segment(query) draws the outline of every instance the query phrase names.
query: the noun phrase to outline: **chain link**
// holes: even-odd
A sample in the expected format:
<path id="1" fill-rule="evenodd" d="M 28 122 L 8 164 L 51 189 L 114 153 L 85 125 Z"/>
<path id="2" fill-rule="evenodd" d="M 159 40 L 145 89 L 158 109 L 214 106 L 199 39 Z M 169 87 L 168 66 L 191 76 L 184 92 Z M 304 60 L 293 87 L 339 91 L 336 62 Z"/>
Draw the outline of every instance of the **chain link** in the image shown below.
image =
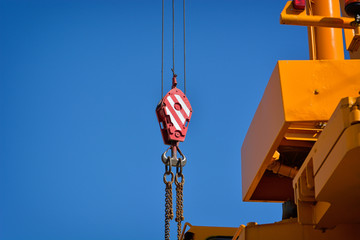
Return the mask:
<path id="1" fill-rule="evenodd" d="M 174 175 L 171 171 L 171 166 L 164 168 L 166 169 L 163 178 L 163 180 L 165 184 L 165 240 L 170 240 L 170 220 L 172 220 L 174 215 L 173 213 L 173 209 L 172 202 L 173 204 L 172 193 L 172 185 L 174 181 Z M 167 181 L 166 177 L 169 175 L 171 175 L 171 177 L 170 181 Z"/>
<path id="2" fill-rule="evenodd" d="M 176 216 L 175 220 L 177 223 L 177 239 L 180 240 L 181 236 L 182 224 L 181 222 L 184 220 L 183 211 L 183 191 L 184 181 L 185 183 L 184 177 L 182 173 L 182 168 L 180 168 L 180 172 L 177 167 L 177 172 L 175 176 L 176 194 Z M 179 181 L 179 178 L 181 178 L 181 181 Z"/>
<path id="3" fill-rule="evenodd" d="M 165 172 L 163 178 L 165 185 L 165 240 L 170 240 L 170 220 L 172 220 L 174 216 L 173 209 L 172 185 L 175 180 L 176 189 L 176 216 L 175 220 L 177 223 L 177 239 L 180 240 L 181 236 L 182 224 L 183 219 L 184 221 L 183 210 L 183 188 L 185 180 L 182 171 L 182 165 L 179 159 L 176 168 L 176 174 L 173 173 L 170 159 L 169 158 L 165 165 Z M 171 179 L 168 181 L 166 177 L 170 175 Z"/>

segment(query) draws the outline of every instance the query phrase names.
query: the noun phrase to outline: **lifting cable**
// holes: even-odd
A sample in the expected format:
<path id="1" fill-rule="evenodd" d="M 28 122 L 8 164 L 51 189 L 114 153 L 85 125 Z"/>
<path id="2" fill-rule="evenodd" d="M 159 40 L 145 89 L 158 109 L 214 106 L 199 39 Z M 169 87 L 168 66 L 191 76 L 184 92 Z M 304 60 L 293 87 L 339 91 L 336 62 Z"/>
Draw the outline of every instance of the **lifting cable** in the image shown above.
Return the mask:
<path id="1" fill-rule="evenodd" d="M 164 96 L 163 92 L 164 88 L 164 0 L 162 0 L 162 36 L 161 71 L 161 100 L 156 108 L 156 112 L 160 127 L 163 139 L 165 144 L 170 146 L 162 155 L 162 161 L 165 166 L 165 172 L 163 178 L 165 185 L 165 240 L 170 240 L 170 222 L 174 216 L 173 209 L 172 186 L 175 182 L 176 190 L 176 215 L 175 220 L 177 223 L 177 239 L 181 240 L 181 224 L 184 219 L 183 212 L 183 188 L 185 179 L 182 170 L 186 163 L 186 158 L 181 151 L 179 147 L 179 142 L 184 142 L 188 126 L 192 113 L 192 108 L 185 94 L 180 89 L 176 88 L 177 85 L 175 69 L 175 0 L 172 0 L 172 74 L 172 89 Z M 186 94 L 186 57 L 185 18 L 185 0 L 183 0 L 183 24 L 184 64 L 184 91 Z M 176 173 L 172 173 L 172 167 L 176 167 Z M 171 151 L 171 156 L 166 156 L 169 150 Z M 179 153 L 181 157 L 177 157 Z"/>
<path id="2" fill-rule="evenodd" d="M 164 60 L 164 0 L 162 0 L 162 51 L 161 55 L 162 53 L 161 68 L 161 98 L 163 98 L 163 70 L 164 62 L 163 64 Z"/>
<path id="3" fill-rule="evenodd" d="M 183 0 L 183 35 L 184 39 L 183 37 L 184 54 L 184 92 L 186 95 L 186 46 L 185 29 L 185 0 Z"/>
<path id="4" fill-rule="evenodd" d="M 172 54 L 173 62 L 173 66 L 172 70 L 174 76 L 175 74 L 175 11 L 174 0 L 172 0 Z"/>
<path id="5" fill-rule="evenodd" d="M 162 0 L 162 38 L 161 69 L 161 98 L 163 98 L 164 80 L 163 82 L 164 74 L 164 0 Z M 173 76 L 177 76 L 175 73 L 175 2 L 176 1 L 172 0 L 172 68 Z M 183 46 L 184 72 L 184 92 L 186 95 L 186 36 L 185 7 L 185 0 L 183 0 Z"/>

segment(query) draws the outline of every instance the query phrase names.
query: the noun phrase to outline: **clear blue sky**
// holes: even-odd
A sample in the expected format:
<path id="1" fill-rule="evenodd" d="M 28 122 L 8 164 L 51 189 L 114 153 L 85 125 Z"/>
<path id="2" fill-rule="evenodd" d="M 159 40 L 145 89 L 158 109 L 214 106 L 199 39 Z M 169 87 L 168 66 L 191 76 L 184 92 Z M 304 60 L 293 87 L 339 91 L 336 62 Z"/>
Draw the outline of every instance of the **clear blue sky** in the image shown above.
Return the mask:
<path id="1" fill-rule="evenodd" d="M 166 148 L 162 140 L 155 114 L 155 108 L 160 99 L 161 47 L 161 0 L 111 0 L 60 0 L 40 1 L 0 0 L 0 240 L 13 240 L 162 239 L 164 229 L 164 186 L 162 178 L 165 169 L 159 157 Z M 277 60 L 296 59 L 308 59 L 306 27 L 279 25 L 279 14 L 287 1 L 187 0 L 187 95 L 193 107 L 193 115 L 186 140 L 180 147 L 189 159 L 185 168 L 184 209 L 185 220 L 195 225 L 236 226 L 252 221 L 268 223 L 281 220 L 281 204 L 242 202 L 241 189 L 240 149 L 249 125 Z M 176 0 L 176 65 L 180 89 L 183 83 L 182 32 L 182 1 Z M 171 1 L 166 0 L 165 91 L 170 90 L 171 74 Z M 175 239 L 175 225 L 172 221 L 172 238 Z"/>

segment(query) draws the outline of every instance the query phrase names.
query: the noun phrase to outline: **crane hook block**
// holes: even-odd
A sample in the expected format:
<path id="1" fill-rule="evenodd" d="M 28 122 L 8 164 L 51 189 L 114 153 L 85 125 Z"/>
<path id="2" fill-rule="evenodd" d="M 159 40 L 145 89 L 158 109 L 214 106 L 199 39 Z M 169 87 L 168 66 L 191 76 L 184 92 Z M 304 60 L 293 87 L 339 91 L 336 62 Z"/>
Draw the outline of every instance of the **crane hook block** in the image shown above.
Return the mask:
<path id="1" fill-rule="evenodd" d="M 173 87 L 161 100 L 156 109 L 156 113 L 160 127 L 164 143 L 167 145 L 173 145 L 179 142 L 184 142 L 185 138 L 187 132 L 188 126 L 192 113 L 192 109 L 189 101 L 184 93 L 180 89 Z"/>

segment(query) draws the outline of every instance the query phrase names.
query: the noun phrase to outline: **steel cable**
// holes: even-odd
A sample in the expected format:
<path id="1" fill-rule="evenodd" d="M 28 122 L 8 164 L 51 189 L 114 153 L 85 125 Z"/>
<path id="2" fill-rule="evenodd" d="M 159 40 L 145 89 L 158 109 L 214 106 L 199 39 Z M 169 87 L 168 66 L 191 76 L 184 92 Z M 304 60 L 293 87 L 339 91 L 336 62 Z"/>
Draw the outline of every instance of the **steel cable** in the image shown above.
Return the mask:
<path id="1" fill-rule="evenodd" d="M 172 32 L 172 44 L 173 60 L 173 73 L 175 76 L 175 11 L 174 0 L 172 0 L 172 23 L 173 27 Z"/>
<path id="2" fill-rule="evenodd" d="M 162 0 L 162 52 L 161 69 L 161 100 L 163 97 L 163 76 L 164 60 L 164 0 Z"/>
<path id="3" fill-rule="evenodd" d="M 183 27 L 184 43 L 184 92 L 186 95 L 186 46 L 185 29 L 185 0 L 183 0 Z"/>
<path id="4" fill-rule="evenodd" d="M 164 69 L 164 0 L 162 0 L 162 38 L 161 69 L 161 98 L 163 98 L 164 80 L 163 81 Z M 174 0 L 172 0 L 172 54 L 173 66 L 172 68 L 173 76 L 177 75 L 175 73 L 175 5 Z M 184 59 L 184 92 L 186 95 L 186 27 L 185 6 L 185 0 L 183 0 L 183 31 Z"/>

